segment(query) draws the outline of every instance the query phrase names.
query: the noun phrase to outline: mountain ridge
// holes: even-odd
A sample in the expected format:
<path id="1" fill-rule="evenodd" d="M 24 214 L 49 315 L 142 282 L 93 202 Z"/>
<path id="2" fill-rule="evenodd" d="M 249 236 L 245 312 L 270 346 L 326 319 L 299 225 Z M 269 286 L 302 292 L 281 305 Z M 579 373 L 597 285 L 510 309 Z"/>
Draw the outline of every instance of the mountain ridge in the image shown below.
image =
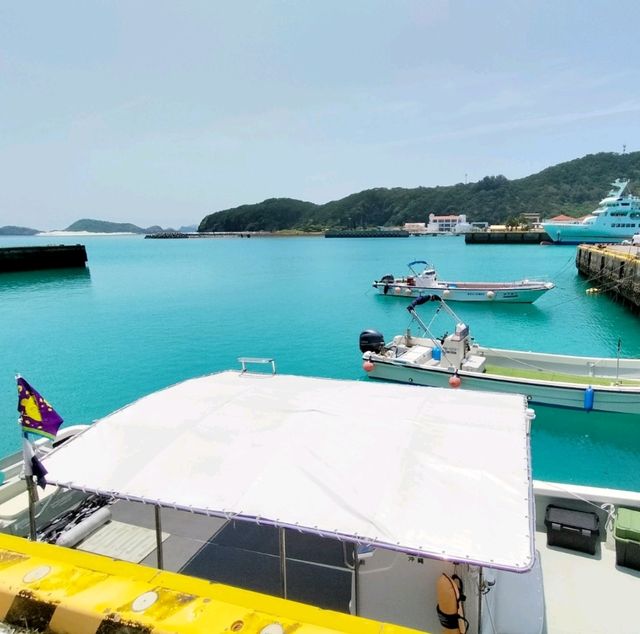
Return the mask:
<path id="1" fill-rule="evenodd" d="M 563 214 L 579 217 L 593 210 L 606 194 L 612 181 L 623 176 L 631 180 L 630 187 L 632 191 L 634 183 L 640 184 L 640 152 L 621 154 L 601 152 L 558 164 L 522 178 L 511 180 L 502 175 L 486 176 L 477 182 L 447 186 L 407 188 L 375 188 L 362 191 L 322 205 L 290 198 L 272 198 L 259 203 L 222 210 L 204 216 L 197 231 L 278 231 L 290 229 L 305 231 L 319 231 L 330 229 L 402 225 L 406 222 L 428 222 L 428 215 L 465 214 L 469 221 L 484 221 L 494 224 L 525 213 L 539 213 L 543 218 Z"/>
<path id="2" fill-rule="evenodd" d="M 321 204 L 289 198 L 271 198 L 260 202 L 217 211 L 205 216 L 197 227 L 197 231 L 282 231 L 321 232 L 328 229 L 367 228 L 378 226 L 397 226 L 409 222 L 428 222 L 428 214 L 466 214 L 469 221 L 484 221 L 495 224 L 525 213 L 539 213 L 543 218 L 561 214 L 579 217 L 593 210 L 607 192 L 610 183 L 618 177 L 631 179 L 629 190 L 637 192 L 640 185 L 640 151 L 624 154 L 601 152 L 551 166 L 526 177 L 510 180 L 502 175 L 486 176 L 478 181 L 445 186 L 406 188 L 374 188 L 351 194 L 341 199 Z M 84 218 L 73 223 L 63 231 L 85 231 L 91 233 L 124 233 L 145 234 L 175 231 L 155 225 L 143 228 L 131 223 L 121 223 Z M 42 233 L 38 229 L 9 225 L 0 228 L 0 236 L 27 236 Z M 196 226 L 186 226 L 179 229 L 194 231 Z"/>

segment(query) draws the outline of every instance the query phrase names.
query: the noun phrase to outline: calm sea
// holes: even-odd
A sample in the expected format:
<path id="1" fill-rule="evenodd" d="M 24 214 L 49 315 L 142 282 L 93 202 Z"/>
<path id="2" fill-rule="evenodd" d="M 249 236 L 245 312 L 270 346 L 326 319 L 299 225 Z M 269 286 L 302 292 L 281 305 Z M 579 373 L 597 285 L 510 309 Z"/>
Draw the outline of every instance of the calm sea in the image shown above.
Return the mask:
<path id="1" fill-rule="evenodd" d="M 615 356 L 618 339 L 622 339 L 622 356 L 640 357 L 640 330 L 637 318 L 605 296 L 586 295 L 587 282 L 576 275 L 575 247 L 549 246 L 465 245 L 462 238 L 357 239 L 277 238 L 174 240 L 145 240 L 139 237 L 35 238 L 2 238 L 0 246 L 85 243 L 89 261 L 86 271 L 6 274 L 0 276 L 0 349 L 2 353 L 0 384 L 1 456 L 19 448 L 14 374 L 18 372 L 46 397 L 68 423 L 90 422 L 149 392 L 190 377 L 236 367 L 238 356 L 267 356 L 276 358 L 279 372 L 364 380 L 357 337 L 363 328 L 376 328 L 389 337 L 406 329 L 409 319 L 405 301 L 377 296 L 371 288 L 372 280 L 388 273 L 405 274 L 407 262 L 418 258 L 434 262 L 442 279 L 499 280 L 546 277 L 558 286 L 532 305 L 452 304 L 480 344 L 561 353 Z M 640 490 L 640 415 L 609 415 L 538 408 L 532 431 L 535 478 Z M 433 324 L 436 331 L 451 330 L 452 323 Z M 429 308 L 421 313 L 429 320 Z"/>

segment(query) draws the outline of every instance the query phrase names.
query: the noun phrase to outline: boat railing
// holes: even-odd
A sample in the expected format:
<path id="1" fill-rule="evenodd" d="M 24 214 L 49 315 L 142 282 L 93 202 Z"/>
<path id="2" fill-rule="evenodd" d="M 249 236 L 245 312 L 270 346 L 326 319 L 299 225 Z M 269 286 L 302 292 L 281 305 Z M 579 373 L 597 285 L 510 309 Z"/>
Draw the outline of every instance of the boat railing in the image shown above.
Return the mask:
<path id="1" fill-rule="evenodd" d="M 271 364 L 271 374 L 274 375 L 276 374 L 276 370 L 275 359 L 271 358 L 245 357 L 239 357 L 238 361 L 241 365 L 241 373 L 243 374 L 250 371 L 247 367 L 247 365 L 256 365 L 254 364 L 263 365 Z"/>

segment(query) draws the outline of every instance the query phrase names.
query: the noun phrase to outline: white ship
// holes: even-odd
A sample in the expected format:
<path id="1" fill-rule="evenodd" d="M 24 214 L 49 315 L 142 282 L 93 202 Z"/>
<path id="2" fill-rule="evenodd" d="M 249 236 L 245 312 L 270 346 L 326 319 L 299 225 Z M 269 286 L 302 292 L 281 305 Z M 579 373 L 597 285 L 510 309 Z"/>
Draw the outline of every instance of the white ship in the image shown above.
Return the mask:
<path id="1" fill-rule="evenodd" d="M 576 223 L 554 222 L 542 223 L 545 231 L 554 243 L 570 244 L 612 242 L 619 242 L 629 239 L 640 230 L 640 197 L 628 193 L 624 193 L 630 181 L 618 179 L 612 185 L 612 189 L 600 202 L 597 209 L 581 221 Z"/>

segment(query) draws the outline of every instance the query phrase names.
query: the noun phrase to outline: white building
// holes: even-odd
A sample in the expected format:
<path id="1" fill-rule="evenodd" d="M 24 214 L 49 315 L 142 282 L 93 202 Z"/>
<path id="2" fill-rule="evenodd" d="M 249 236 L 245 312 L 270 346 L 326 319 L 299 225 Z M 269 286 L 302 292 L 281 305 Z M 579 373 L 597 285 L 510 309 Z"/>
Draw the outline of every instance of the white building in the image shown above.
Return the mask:
<path id="1" fill-rule="evenodd" d="M 427 228 L 425 223 L 411 222 L 413 223 L 405 223 L 403 226 L 403 230 L 411 234 L 423 234 L 427 233 Z"/>
<path id="2" fill-rule="evenodd" d="M 466 215 L 450 215 L 438 216 L 434 214 L 429 214 L 429 222 L 427 226 L 427 231 L 430 233 L 465 233 L 473 230 L 470 223 L 467 222 Z"/>

